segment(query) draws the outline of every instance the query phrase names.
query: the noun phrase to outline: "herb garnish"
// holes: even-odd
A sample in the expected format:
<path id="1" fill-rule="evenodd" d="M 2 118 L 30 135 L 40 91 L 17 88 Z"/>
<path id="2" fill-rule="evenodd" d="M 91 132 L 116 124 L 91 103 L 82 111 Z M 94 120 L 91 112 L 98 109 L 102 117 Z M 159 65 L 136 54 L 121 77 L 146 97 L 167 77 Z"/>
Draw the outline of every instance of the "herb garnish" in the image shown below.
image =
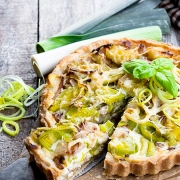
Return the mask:
<path id="1" fill-rule="evenodd" d="M 124 62 L 122 66 L 124 70 L 128 73 L 133 74 L 134 77 L 138 79 L 144 79 L 151 78 L 154 76 L 157 81 L 162 87 L 164 90 L 171 94 L 174 98 L 177 96 L 178 92 L 178 87 L 173 74 L 171 71 L 173 68 L 174 66 L 173 61 L 167 58 L 158 58 L 154 60 L 153 60 L 151 64 L 141 59 L 136 59 L 125 63 Z"/>

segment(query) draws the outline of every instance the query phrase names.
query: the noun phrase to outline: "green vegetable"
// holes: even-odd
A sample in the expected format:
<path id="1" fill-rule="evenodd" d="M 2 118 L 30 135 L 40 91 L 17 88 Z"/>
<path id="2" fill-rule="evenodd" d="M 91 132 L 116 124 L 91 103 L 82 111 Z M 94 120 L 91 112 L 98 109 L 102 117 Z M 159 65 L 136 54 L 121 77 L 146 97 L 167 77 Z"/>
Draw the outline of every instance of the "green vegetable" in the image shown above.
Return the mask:
<path id="1" fill-rule="evenodd" d="M 171 71 L 165 70 L 161 70 L 163 71 L 157 72 L 155 76 L 159 84 L 161 84 L 164 89 L 165 90 L 171 94 L 172 96 L 173 94 L 174 99 L 177 95 L 178 93 L 178 88 L 177 84 L 175 80 L 175 78 Z"/>
<path id="2" fill-rule="evenodd" d="M 165 140 L 162 136 L 159 129 L 152 123 L 150 122 L 146 122 L 142 124 L 141 123 L 140 128 L 141 134 L 147 139 L 150 141 L 157 142 L 164 142 Z"/>
<path id="3" fill-rule="evenodd" d="M 50 38 L 40 42 L 36 46 L 37 52 L 42 52 L 59 47 L 71 43 L 86 39 L 113 33 L 118 32 L 144 27 L 153 26 L 157 26 L 161 28 L 163 34 L 170 33 L 170 19 L 167 13 L 164 9 L 153 9 L 161 2 L 157 1 L 152 1 L 146 0 L 148 1 L 140 1 L 139 3 L 135 3 L 122 11 L 115 14 L 116 11 L 110 11 L 106 11 L 105 16 L 100 13 L 101 18 L 93 18 L 92 16 L 92 21 L 90 21 L 87 18 L 86 21 L 83 21 L 83 24 L 77 23 L 71 27 L 66 30 L 61 32 L 54 36 Z M 126 7 L 128 3 L 126 0 Z M 112 17 L 110 14 L 114 14 Z M 151 37 L 148 38 L 151 39 Z M 143 37 L 138 37 L 141 38 Z"/>
<path id="4" fill-rule="evenodd" d="M 129 129 L 132 130 L 137 127 L 137 123 L 130 120 L 128 121 Z"/>
<path id="5" fill-rule="evenodd" d="M 16 121 L 22 118 L 23 118 L 23 115 L 24 117 L 26 111 L 25 110 L 23 107 L 17 104 L 13 103 L 8 103 L 7 101 L 7 103 L 0 105 L 0 109 L 4 110 L 6 108 L 12 107 L 17 108 L 20 110 L 14 113 L 15 114 L 8 115 L 4 115 L 0 113 L 0 120 L 3 121 Z"/>
<path id="6" fill-rule="evenodd" d="M 167 13 L 164 9 L 152 9 L 148 10 L 144 11 L 141 10 L 137 12 L 138 11 L 132 11 L 128 13 L 122 14 L 122 12 L 120 12 L 110 17 L 98 25 L 86 32 L 87 33 L 88 33 L 96 31 L 100 32 L 102 29 L 106 29 L 106 31 L 110 31 L 107 33 L 113 33 L 119 31 L 123 31 L 131 29 L 149 26 L 159 26 L 161 29 L 163 34 L 167 34 L 170 33 L 170 19 Z"/>
<path id="7" fill-rule="evenodd" d="M 150 78 L 150 87 L 151 91 L 155 94 L 157 94 L 157 90 L 162 87 L 164 90 L 171 94 L 174 98 L 177 96 L 178 92 L 178 87 L 174 76 L 171 71 L 174 66 L 173 62 L 169 59 L 165 58 L 158 58 L 154 60 L 153 60 L 151 64 L 149 64 L 145 62 L 143 64 L 142 60 L 134 60 L 124 63 L 122 66 L 125 71 L 131 74 L 133 74 L 134 77 L 140 79 L 146 79 Z M 155 84 L 152 83 L 155 82 Z"/>
<path id="8" fill-rule="evenodd" d="M 156 148 L 154 143 L 149 141 L 146 139 L 142 137 L 141 136 L 140 143 L 141 141 L 141 145 L 140 154 L 142 155 L 146 155 L 147 157 L 152 156 L 154 155 Z"/>
<path id="9" fill-rule="evenodd" d="M 137 67 L 133 70 L 133 74 L 135 78 L 140 79 L 144 79 L 152 77 L 154 75 L 155 75 L 156 72 L 154 68 L 149 65 L 143 65 L 138 67 Z"/>
<path id="10" fill-rule="evenodd" d="M 114 123 L 108 120 L 106 123 L 99 125 L 101 133 L 102 132 L 110 134 L 108 135 L 112 135 L 112 134 L 114 130 Z"/>
<path id="11" fill-rule="evenodd" d="M 138 147 L 136 143 L 135 144 L 131 138 L 126 138 L 124 139 L 120 139 L 116 142 L 118 143 L 113 142 L 113 140 L 109 142 L 111 143 L 108 144 L 108 151 L 111 152 L 114 156 L 119 158 L 121 157 L 125 157 L 125 155 L 128 155 L 136 153 L 138 151 Z"/>
<path id="12" fill-rule="evenodd" d="M 97 89 L 96 92 L 96 94 L 100 95 L 104 101 L 107 105 L 113 105 L 111 104 L 122 100 L 123 98 L 124 100 L 124 94 L 121 94 L 123 93 L 115 89 L 111 88 L 107 86 L 102 87 L 101 89 Z"/>
<path id="13" fill-rule="evenodd" d="M 76 123 L 78 124 L 86 119 L 86 120 L 89 119 L 94 120 L 94 117 L 98 117 L 99 116 L 99 112 L 95 109 L 97 108 L 89 107 L 80 108 L 73 107 L 69 109 L 66 115 L 66 118 L 72 122 L 76 124 Z"/>
<path id="14" fill-rule="evenodd" d="M 166 106 L 162 109 L 162 110 L 165 116 L 172 121 L 177 124 L 180 125 L 180 105 L 178 104 L 170 104 Z"/>
<path id="15" fill-rule="evenodd" d="M 0 96 L 0 109 L 1 111 L 0 116 L 0 120 L 3 121 L 4 126 L 3 126 L 2 130 L 8 134 L 12 136 L 15 136 L 19 131 L 19 127 L 17 123 L 13 121 L 15 121 L 19 120 L 23 118 L 29 117 L 31 116 L 24 116 L 26 111 L 24 106 L 29 106 L 39 98 L 39 95 L 37 96 L 34 94 L 37 93 L 42 89 L 43 85 L 42 85 L 38 88 L 35 90 L 31 87 L 24 83 L 24 82 L 20 77 L 13 75 L 8 75 L 1 78 L 0 79 L 0 87 L 1 91 Z M 15 131 L 13 131 L 9 130 L 6 126 L 6 124 L 9 124 L 15 127 Z M 6 110 L 11 108 L 14 112 L 10 115 L 6 115 L 5 110 Z"/>
<path id="16" fill-rule="evenodd" d="M 9 135 L 14 136 L 18 134 L 19 132 L 19 126 L 16 122 L 12 121 L 4 121 L 2 124 L 2 129 Z M 7 126 L 7 124 L 12 126 L 16 129 L 14 130 L 10 130 L 12 129 L 7 128 L 6 124 Z"/>
<path id="17" fill-rule="evenodd" d="M 100 145 L 97 140 L 96 143 L 94 147 L 89 151 L 90 154 L 94 156 L 98 154 L 100 149 Z"/>
<path id="18" fill-rule="evenodd" d="M 140 1 L 137 3 L 135 3 L 126 8 L 120 12 L 116 14 L 118 14 L 121 15 L 133 13 L 131 12 L 145 12 L 149 10 L 153 9 L 157 7 L 161 1 L 159 0 L 147 0 L 145 1 Z M 116 15 L 115 13 L 114 17 Z"/>
<path id="19" fill-rule="evenodd" d="M 172 136 L 174 135 L 169 132 L 168 132 L 164 135 L 163 135 L 167 140 L 169 144 L 169 146 L 174 146 L 178 143 L 177 142 L 174 136 Z"/>
<path id="20" fill-rule="evenodd" d="M 154 143 L 152 142 L 148 142 L 148 147 L 146 155 L 147 157 L 152 156 L 154 155 L 156 148 Z"/>
<path id="21" fill-rule="evenodd" d="M 158 70 L 159 71 L 166 69 L 167 70 L 172 70 L 174 66 L 174 65 L 171 59 L 163 58 L 159 58 L 155 59 L 153 62 L 152 60 L 151 66 Z"/>
<path id="22" fill-rule="evenodd" d="M 98 31 L 94 32 L 82 35 L 64 35 L 53 37 L 37 43 L 36 45 L 36 49 L 38 53 L 39 53 L 51 50 L 68 44 L 82 40 L 83 40 L 94 37 L 93 36 L 93 34 L 97 35 Z M 147 26 L 149 27 L 145 27 L 128 30 L 120 32 L 117 32 L 108 36 L 110 38 L 119 38 L 126 37 L 138 39 L 150 39 L 158 41 L 161 41 L 162 37 L 162 33 L 160 28 L 157 26 Z M 99 39 L 106 38 L 106 36 L 100 36 L 102 37 L 94 38 L 94 42 L 95 41 Z M 105 29 L 103 29 L 103 32 L 107 30 Z"/>
<path id="23" fill-rule="evenodd" d="M 127 126 L 129 124 L 126 122 L 120 121 L 117 126 L 118 127 Z"/>
<path id="24" fill-rule="evenodd" d="M 142 90 L 141 90 L 138 95 L 138 99 L 140 103 L 144 104 L 151 100 L 152 98 L 152 93 L 150 89 L 146 88 Z"/>
<path id="25" fill-rule="evenodd" d="M 51 129 L 49 130 L 44 132 L 39 136 L 38 141 L 41 145 L 42 146 L 46 148 L 46 149 L 50 151 L 51 150 L 51 146 L 58 140 L 61 140 L 62 136 L 61 135 L 58 131 L 59 130 Z"/>
<path id="26" fill-rule="evenodd" d="M 73 128 L 75 127 L 72 127 L 72 124 L 62 124 L 60 125 L 59 125 L 55 128 L 50 128 L 41 133 L 42 134 L 38 137 L 38 141 L 40 145 L 44 147 L 48 150 L 51 150 L 51 146 L 57 141 L 59 140 L 63 140 L 67 142 L 70 142 L 72 139 L 74 135 L 74 133 L 78 130 Z M 37 130 L 36 129 L 37 133 L 39 132 L 38 128 Z"/>
<path id="27" fill-rule="evenodd" d="M 73 86 L 75 87 L 69 87 L 66 89 L 65 89 L 58 95 L 53 104 L 49 109 L 51 111 L 55 112 L 59 110 L 61 107 L 61 109 L 65 109 L 69 107 L 71 104 L 73 99 L 77 97 L 80 93 L 80 97 L 84 95 L 85 93 L 84 89 L 77 86 Z"/>
<path id="28" fill-rule="evenodd" d="M 141 146 L 140 151 L 140 155 L 146 155 L 147 153 L 148 147 L 148 143 L 149 141 L 143 137 L 141 137 L 140 140 Z"/>
<path id="29" fill-rule="evenodd" d="M 159 98 L 162 102 L 168 103 L 172 103 L 176 100 L 174 99 L 173 101 L 173 96 L 166 91 L 161 90 L 160 88 L 156 88 L 157 90 L 157 94 Z"/>
<path id="30" fill-rule="evenodd" d="M 149 65 L 145 60 L 139 59 L 134 59 L 136 60 L 132 60 L 129 62 L 123 63 L 122 66 L 124 70 L 128 73 L 133 74 L 134 69 L 138 67 L 145 66 L 149 66 Z"/>
<path id="31" fill-rule="evenodd" d="M 142 79 L 149 78 L 151 77 L 156 73 L 155 68 L 150 65 L 145 61 L 140 59 L 136 59 L 138 60 L 133 60 L 125 63 L 124 62 L 122 66 L 125 71 L 134 75 L 135 78 Z"/>

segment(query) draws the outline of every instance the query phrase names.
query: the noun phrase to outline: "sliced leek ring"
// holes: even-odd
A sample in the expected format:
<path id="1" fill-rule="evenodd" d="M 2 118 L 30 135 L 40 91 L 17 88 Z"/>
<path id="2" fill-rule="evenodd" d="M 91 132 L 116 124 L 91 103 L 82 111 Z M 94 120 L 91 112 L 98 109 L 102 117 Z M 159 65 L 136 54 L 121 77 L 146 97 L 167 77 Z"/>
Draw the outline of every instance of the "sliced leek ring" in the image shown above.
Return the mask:
<path id="1" fill-rule="evenodd" d="M 17 123 L 13 121 L 5 121 L 2 123 L 2 127 L 5 132 L 9 135 L 14 136 L 18 134 L 19 132 L 19 127 L 18 123 Z M 12 126 L 16 129 L 14 130 L 9 129 L 7 126 L 6 126 L 7 124 Z"/>
<path id="2" fill-rule="evenodd" d="M 144 89 L 139 92 L 138 99 L 140 103 L 144 104 L 148 102 L 152 99 L 152 93 L 150 89 L 146 88 Z"/>
<path id="3" fill-rule="evenodd" d="M 166 117 L 176 123 L 180 124 L 180 105 L 176 104 L 170 104 L 166 106 L 162 109 L 162 110 Z M 172 115 L 169 114 L 168 111 L 171 112 Z"/>

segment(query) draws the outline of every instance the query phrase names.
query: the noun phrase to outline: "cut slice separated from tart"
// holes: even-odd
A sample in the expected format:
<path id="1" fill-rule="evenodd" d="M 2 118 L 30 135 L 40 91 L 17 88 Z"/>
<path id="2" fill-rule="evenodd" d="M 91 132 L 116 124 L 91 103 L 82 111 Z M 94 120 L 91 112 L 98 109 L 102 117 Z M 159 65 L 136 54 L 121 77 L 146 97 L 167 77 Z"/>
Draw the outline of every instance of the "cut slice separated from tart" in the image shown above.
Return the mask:
<path id="1" fill-rule="evenodd" d="M 149 174 L 155 174 L 160 171 L 169 169 L 180 162 L 180 135 L 179 131 L 180 127 L 179 99 L 180 73 L 179 67 L 180 55 L 180 49 L 174 47 L 166 44 L 152 41 L 125 39 L 117 40 L 103 40 L 81 47 L 71 54 L 62 59 L 55 68 L 52 73 L 48 75 L 46 84 L 42 92 L 39 118 L 43 126 L 32 131 L 29 137 L 25 139 L 26 146 L 32 158 L 45 174 L 48 179 L 72 179 L 104 149 L 108 142 L 108 151 L 104 163 L 105 173 L 109 176 L 117 175 L 122 176 L 126 176 L 132 173 L 138 176 Z M 140 170 L 145 166 L 146 170 Z"/>

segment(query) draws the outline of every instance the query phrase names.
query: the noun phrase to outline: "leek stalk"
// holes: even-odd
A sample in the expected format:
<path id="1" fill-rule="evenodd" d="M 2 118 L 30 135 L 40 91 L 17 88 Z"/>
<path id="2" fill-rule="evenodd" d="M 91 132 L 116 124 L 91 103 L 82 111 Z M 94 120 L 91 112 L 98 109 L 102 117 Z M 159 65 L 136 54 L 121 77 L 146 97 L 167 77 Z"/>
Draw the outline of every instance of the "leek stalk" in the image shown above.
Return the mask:
<path id="1" fill-rule="evenodd" d="M 170 29 L 169 30 L 170 21 L 169 17 L 167 13 L 164 9 L 159 9 L 151 9 L 150 10 L 135 12 L 137 11 L 132 11 L 127 14 L 122 14 L 121 12 L 110 17 L 98 25 L 86 32 L 87 33 L 93 32 L 95 31 L 100 31 L 101 33 L 109 33 L 109 31 L 113 31 L 111 33 L 116 31 L 120 31 L 137 28 L 139 27 L 143 27 L 155 25 L 159 25 L 159 28 L 160 26 L 163 33 L 164 34 L 169 33 Z M 104 28 L 104 32 L 102 32 L 99 30 L 103 30 Z"/>
<path id="2" fill-rule="evenodd" d="M 95 34 L 99 32 L 97 31 L 98 32 L 93 32 L 88 34 L 80 35 L 68 35 L 53 37 L 37 43 L 36 48 L 39 53 L 51 50 L 62 46 L 87 39 L 92 38 L 94 33 Z M 114 33 L 113 36 L 116 36 L 117 38 L 128 37 L 126 38 L 144 39 L 150 39 L 158 41 L 161 41 L 162 37 L 162 32 L 158 26 L 150 26 L 143 28 L 139 28 L 125 31 L 119 32 Z M 106 38 L 106 36 L 100 36 L 99 39 Z M 96 40 L 96 38 L 93 39 Z"/>
<path id="3" fill-rule="evenodd" d="M 151 1 L 149 0 L 145 1 L 141 1 L 137 4 L 138 0 L 123 0 L 109 7 L 104 9 L 101 11 L 90 16 L 84 20 L 80 21 L 61 32 L 51 37 L 36 44 L 36 49 L 38 53 L 39 53 L 53 49 L 75 42 L 103 35 L 127 30 L 141 27 L 154 26 L 156 25 L 160 27 L 164 35 L 170 32 L 169 24 L 170 26 L 170 20 L 168 15 L 164 9 L 153 9 L 161 2 L 156 0 Z M 146 7 L 146 11 L 144 11 L 144 7 Z"/>
<path id="4" fill-rule="evenodd" d="M 53 45 L 54 46 L 58 47 L 52 43 L 46 46 L 44 51 L 40 46 L 39 52 L 48 51 L 46 52 L 38 54 L 32 55 L 31 58 L 32 65 L 38 77 L 39 76 L 40 77 L 49 73 L 52 71 L 59 61 L 61 59 L 70 53 L 74 51 L 77 47 L 84 46 L 93 42 L 103 39 L 116 39 L 125 37 L 129 38 L 140 39 L 150 39 L 158 41 L 162 41 L 162 34 L 161 29 L 157 26 L 148 26 L 150 27 L 146 27 L 134 29 L 116 33 L 106 35 L 78 42 L 73 43 L 59 48 L 54 49 Z M 48 49 L 53 49 L 49 52 Z"/>

